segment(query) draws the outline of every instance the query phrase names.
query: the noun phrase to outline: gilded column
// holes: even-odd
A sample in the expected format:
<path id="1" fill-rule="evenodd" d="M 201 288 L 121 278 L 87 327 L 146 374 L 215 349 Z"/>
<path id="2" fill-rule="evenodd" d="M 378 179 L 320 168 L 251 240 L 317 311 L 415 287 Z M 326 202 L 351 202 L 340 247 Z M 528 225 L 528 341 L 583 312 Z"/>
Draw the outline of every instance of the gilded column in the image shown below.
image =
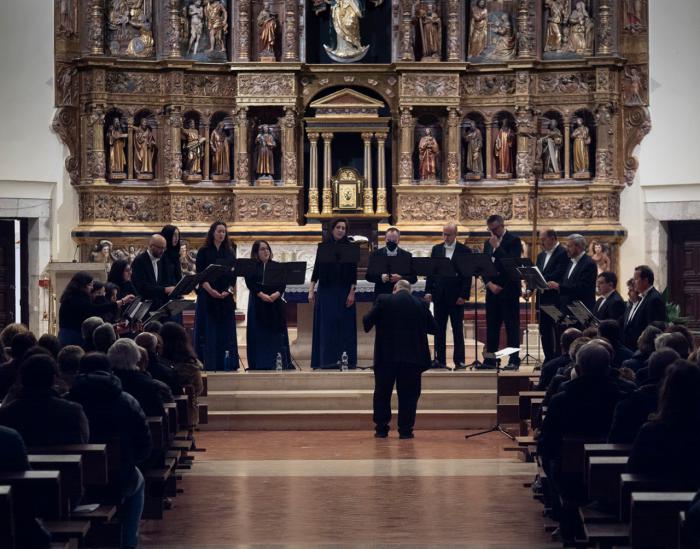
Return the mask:
<path id="1" fill-rule="evenodd" d="M 495 121 L 491 123 L 486 125 L 486 170 L 485 179 L 494 178 L 493 169 L 493 126 L 498 123 Z"/>
<path id="2" fill-rule="evenodd" d="M 313 132 L 307 134 L 310 142 L 309 165 L 309 197 L 308 214 L 319 214 L 319 202 L 318 179 L 318 145 L 319 133 Z"/>
<path id="3" fill-rule="evenodd" d="M 413 0 L 402 0 L 401 5 L 401 24 L 400 33 L 401 39 L 400 46 L 401 50 L 400 59 L 402 61 L 414 61 L 415 57 L 412 39 L 412 20 L 413 16 L 412 12 L 413 4 Z"/>
<path id="4" fill-rule="evenodd" d="M 181 49 L 181 43 L 182 39 L 181 32 L 181 23 L 179 11 L 180 0 L 169 0 L 169 6 L 168 11 L 169 15 L 168 22 L 168 27 L 166 31 L 166 54 L 168 58 L 180 58 L 182 54 Z"/>
<path id="5" fill-rule="evenodd" d="M 446 179 L 448 185 L 456 185 L 459 183 L 460 163 L 459 159 L 460 137 L 460 117 L 457 108 L 448 108 L 448 124 L 447 147 L 447 160 Z"/>
<path id="6" fill-rule="evenodd" d="M 285 30 L 284 53 L 283 57 L 285 61 L 299 61 L 298 19 L 297 2 L 287 2 L 285 21 Z"/>
<path id="7" fill-rule="evenodd" d="M 249 139 L 248 131 L 249 129 L 249 124 L 247 116 L 247 108 L 243 107 L 238 109 L 235 116 L 236 124 L 236 137 L 235 141 L 237 153 L 236 152 L 235 167 L 237 185 L 244 186 L 250 184 L 249 178 L 250 173 L 248 143 Z"/>
<path id="8" fill-rule="evenodd" d="M 411 113 L 412 107 L 403 107 L 401 110 L 399 125 L 400 125 L 399 144 L 400 155 L 399 158 L 399 170 L 398 185 L 410 185 L 414 179 L 413 174 L 413 163 L 412 159 L 414 140 L 415 119 Z"/>
<path id="9" fill-rule="evenodd" d="M 614 116 L 614 108 L 611 103 L 599 104 L 595 112 L 596 120 L 596 161 L 595 176 L 596 181 L 606 182 L 615 177 L 613 170 L 613 151 L 612 143 L 614 128 L 613 120 Z"/>
<path id="10" fill-rule="evenodd" d="M 615 55 L 613 21 L 611 0 L 600 0 L 597 25 L 597 49 L 596 53 L 599 55 Z"/>
<path id="11" fill-rule="evenodd" d="M 372 172 L 372 156 L 371 151 L 373 134 L 370 132 L 362 133 L 364 145 L 364 171 L 365 183 L 363 200 L 364 199 L 363 209 L 365 214 L 374 214 L 373 199 Z"/>
<path id="12" fill-rule="evenodd" d="M 323 176 L 322 199 L 322 214 L 330 214 L 332 210 L 331 169 L 332 169 L 331 158 L 332 149 L 331 148 L 331 144 L 333 137 L 333 133 L 323 133 L 321 136 L 324 142 L 324 152 L 323 167 L 324 171 Z"/>
<path id="13" fill-rule="evenodd" d="M 383 133 L 376 133 L 377 141 L 377 203 L 376 214 L 387 214 L 387 201 L 385 163 L 385 146 L 387 134 Z"/>
<path id="14" fill-rule="evenodd" d="M 570 176 L 571 154 L 571 126 L 572 122 L 565 122 L 564 147 L 564 178 L 569 180 Z"/>
<path id="15" fill-rule="evenodd" d="M 89 5 L 90 7 L 89 16 L 87 24 L 87 38 L 84 50 L 88 55 L 104 55 L 105 41 L 105 24 L 106 20 L 105 13 L 105 0 L 92 0 Z"/>
<path id="16" fill-rule="evenodd" d="M 282 142 L 282 181 L 285 186 L 297 186 L 297 166 L 296 115 L 293 109 L 289 107 L 285 109 L 285 115 L 280 120 L 283 129 Z"/>
<path id="17" fill-rule="evenodd" d="M 165 136 L 166 145 L 165 150 L 165 179 L 169 182 L 182 180 L 182 163 L 181 142 L 182 114 L 179 107 L 168 107 L 166 110 L 166 122 L 165 126 L 169 131 L 169 135 Z"/>
<path id="18" fill-rule="evenodd" d="M 203 121 L 200 127 L 200 136 L 205 138 L 204 145 L 204 152 L 203 175 L 203 180 L 210 180 L 210 149 L 209 128 L 209 124 L 208 120 L 205 121 Z"/>
<path id="19" fill-rule="evenodd" d="M 105 181 L 106 169 L 106 157 L 104 145 L 104 129 L 105 113 L 102 105 L 92 105 L 88 122 L 89 126 L 89 132 L 88 134 L 91 138 L 88 144 L 89 148 L 87 155 L 87 160 L 88 176 L 95 180 L 96 182 Z"/>
<path id="20" fill-rule="evenodd" d="M 250 61 L 251 49 L 250 31 L 251 23 L 251 0 L 238 0 L 238 27 L 237 31 L 238 37 L 238 56 L 237 60 L 245 62 Z M 230 34 L 234 35 L 237 33 L 232 33 Z"/>
<path id="21" fill-rule="evenodd" d="M 535 14 L 533 0 L 520 0 L 518 8 L 517 20 L 518 36 L 518 59 L 533 59 L 536 55 L 536 46 L 534 20 Z"/>
<path id="22" fill-rule="evenodd" d="M 525 105 L 521 105 L 516 108 L 517 153 L 515 160 L 515 172 L 518 179 L 527 180 L 532 176 L 534 163 L 533 155 L 534 141 L 537 132 L 534 114 L 531 108 Z"/>
<path id="23" fill-rule="evenodd" d="M 128 137 L 128 141 L 127 145 L 128 153 L 128 171 L 127 176 L 130 180 L 134 178 L 134 171 L 133 164 L 134 160 L 133 141 L 134 123 L 134 119 L 131 115 L 127 117 Z"/>
<path id="24" fill-rule="evenodd" d="M 460 53 L 461 49 L 460 46 L 462 42 L 460 38 L 459 28 L 460 6 L 460 0 L 448 0 L 447 31 L 447 39 L 446 43 L 447 55 L 447 61 L 459 61 L 461 57 Z"/>

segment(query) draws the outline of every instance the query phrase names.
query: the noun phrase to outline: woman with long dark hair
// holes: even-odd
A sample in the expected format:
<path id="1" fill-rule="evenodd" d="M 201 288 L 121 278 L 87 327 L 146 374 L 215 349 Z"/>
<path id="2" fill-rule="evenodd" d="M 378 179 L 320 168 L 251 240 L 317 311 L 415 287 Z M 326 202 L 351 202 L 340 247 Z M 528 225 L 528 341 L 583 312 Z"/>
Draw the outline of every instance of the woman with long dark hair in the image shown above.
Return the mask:
<path id="1" fill-rule="evenodd" d="M 317 250 L 308 297 L 309 301 L 314 307 L 311 369 L 338 368 L 346 355 L 348 369 L 354 369 L 357 363 L 357 344 L 355 291 L 357 279 L 357 265 L 349 263 L 320 263 Z M 346 218 L 332 220 L 329 227 L 329 237 L 319 246 L 334 246 L 338 247 L 351 245 L 347 235 L 349 224 Z"/>
<path id="2" fill-rule="evenodd" d="M 235 285 L 235 274 L 227 273 L 212 281 L 202 283 L 198 291 L 194 336 L 196 352 L 207 370 L 238 370 L 238 355 L 235 318 L 235 303 L 232 289 Z M 235 260 L 235 250 L 229 238 L 226 224 L 222 221 L 216 221 L 211 225 L 207 234 L 205 245 L 198 250 L 196 261 L 196 272 L 200 273 L 213 264 L 232 267 Z"/>
<path id="3" fill-rule="evenodd" d="M 101 317 L 106 314 L 116 314 L 121 307 L 129 303 L 134 299 L 134 295 L 128 295 L 116 301 L 99 304 L 93 303 L 90 297 L 93 285 L 93 277 L 89 273 L 81 271 L 74 274 L 62 294 L 60 300 L 59 317 L 58 321 L 59 331 L 58 337 L 62 346 L 69 345 L 83 345 L 81 330 L 82 322 L 89 317 L 96 316 Z"/>
<path id="4" fill-rule="evenodd" d="M 250 258 L 256 261 L 256 271 L 244 279 L 250 291 L 247 320 L 247 348 L 248 368 L 254 370 L 266 370 L 275 369 L 279 357 L 283 369 L 290 368 L 291 364 L 283 295 L 285 290 L 282 267 L 279 263 L 272 260 L 273 256 L 269 243 L 264 240 L 258 240 L 253 243 Z"/>
<path id="5" fill-rule="evenodd" d="M 121 299 L 128 294 L 137 295 L 138 293 L 135 287 L 131 281 L 132 269 L 127 260 L 121 259 L 114 262 L 111 267 L 110 271 L 108 275 L 107 281 L 114 284 L 118 287 L 117 299 Z"/>
<path id="6" fill-rule="evenodd" d="M 164 281 L 166 286 L 174 286 L 179 282 L 182 277 L 182 273 L 180 259 L 180 251 L 181 245 L 179 229 L 173 225 L 165 225 L 162 229 L 160 233 L 166 240 L 166 248 L 161 258 L 161 265 L 163 266 L 165 275 Z"/>

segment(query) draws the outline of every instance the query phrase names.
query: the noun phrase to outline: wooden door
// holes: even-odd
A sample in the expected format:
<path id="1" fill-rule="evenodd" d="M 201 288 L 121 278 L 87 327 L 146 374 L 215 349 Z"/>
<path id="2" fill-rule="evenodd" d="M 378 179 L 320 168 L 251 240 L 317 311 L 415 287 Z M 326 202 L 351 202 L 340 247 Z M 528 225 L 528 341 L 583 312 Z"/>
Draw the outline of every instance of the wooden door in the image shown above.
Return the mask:
<path id="1" fill-rule="evenodd" d="M 0 220 L 0 330 L 8 324 L 15 322 L 15 225 L 14 220 Z"/>
<path id="2" fill-rule="evenodd" d="M 700 222 L 670 222 L 669 227 L 669 284 L 671 301 L 680 305 L 682 316 L 690 317 L 689 328 L 700 329 Z"/>

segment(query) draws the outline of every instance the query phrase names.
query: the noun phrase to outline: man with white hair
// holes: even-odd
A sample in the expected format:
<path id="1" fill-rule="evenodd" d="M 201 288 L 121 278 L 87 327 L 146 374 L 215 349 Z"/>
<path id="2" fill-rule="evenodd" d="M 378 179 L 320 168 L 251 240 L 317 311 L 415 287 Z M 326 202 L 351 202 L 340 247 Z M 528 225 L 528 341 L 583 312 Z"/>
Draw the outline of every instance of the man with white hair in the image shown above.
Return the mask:
<path id="1" fill-rule="evenodd" d="M 166 240 L 161 234 L 152 234 L 147 250 L 138 255 L 132 262 L 132 281 L 141 297 L 153 301 L 152 307 L 154 311 L 166 302 L 174 286 L 165 286 L 166 272 L 161 260 L 166 247 Z"/>
<path id="2" fill-rule="evenodd" d="M 81 333 L 83 340 L 83 344 L 82 346 L 85 352 L 89 352 L 94 350 L 93 334 L 97 327 L 101 326 L 105 322 L 102 318 L 95 316 L 89 317 L 82 322 L 81 327 Z"/>
<path id="3" fill-rule="evenodd" d="M 581 301 L 591 312 L 595 306 L 595 298 L 597 271 L 597 265 L 586 252 L 586 240 L 581 234 L 570 234 L 567 239 L 566 247 L 570 262 L 566 273 L 561 283 L 553 281 L 548 282 L 548 288 L 560 291 L 560 306 L 566 313 L 566 306 L 575 301 Z"/>
<path id="4" fill-rule="evenodd" d="M 139 369 L 140 353 L 139 348 L 133 340 L 124 338 L 116 341 L 107 352 L 107 356 L 114 375 L 120 379 L 124 391 L 130 394 L 138 401 L 146 416 L 163 416 L 164 412 L 161 385 L 147 373 Z"/>

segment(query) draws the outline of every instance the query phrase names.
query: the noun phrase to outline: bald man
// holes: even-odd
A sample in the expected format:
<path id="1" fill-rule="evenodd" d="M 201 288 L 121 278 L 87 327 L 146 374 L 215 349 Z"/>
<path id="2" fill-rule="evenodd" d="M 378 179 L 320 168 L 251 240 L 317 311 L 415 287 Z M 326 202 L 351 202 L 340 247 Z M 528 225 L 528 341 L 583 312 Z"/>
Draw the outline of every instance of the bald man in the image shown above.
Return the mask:
<path id="1" fill-rule="evenodd" d="M 165 286 L 163 282 L 165 273 L 161 263 L 161 259 L 166 248 L 166 240 L 161 234 L 155 234 L 151 236 L 147 250 L 138 255 L 132 262 L 132 281 L 142 299 L 148 299 L 154 301 L 151 310 L 156 309 L 163 305 L 174 288 L 174 286 Z"/>

